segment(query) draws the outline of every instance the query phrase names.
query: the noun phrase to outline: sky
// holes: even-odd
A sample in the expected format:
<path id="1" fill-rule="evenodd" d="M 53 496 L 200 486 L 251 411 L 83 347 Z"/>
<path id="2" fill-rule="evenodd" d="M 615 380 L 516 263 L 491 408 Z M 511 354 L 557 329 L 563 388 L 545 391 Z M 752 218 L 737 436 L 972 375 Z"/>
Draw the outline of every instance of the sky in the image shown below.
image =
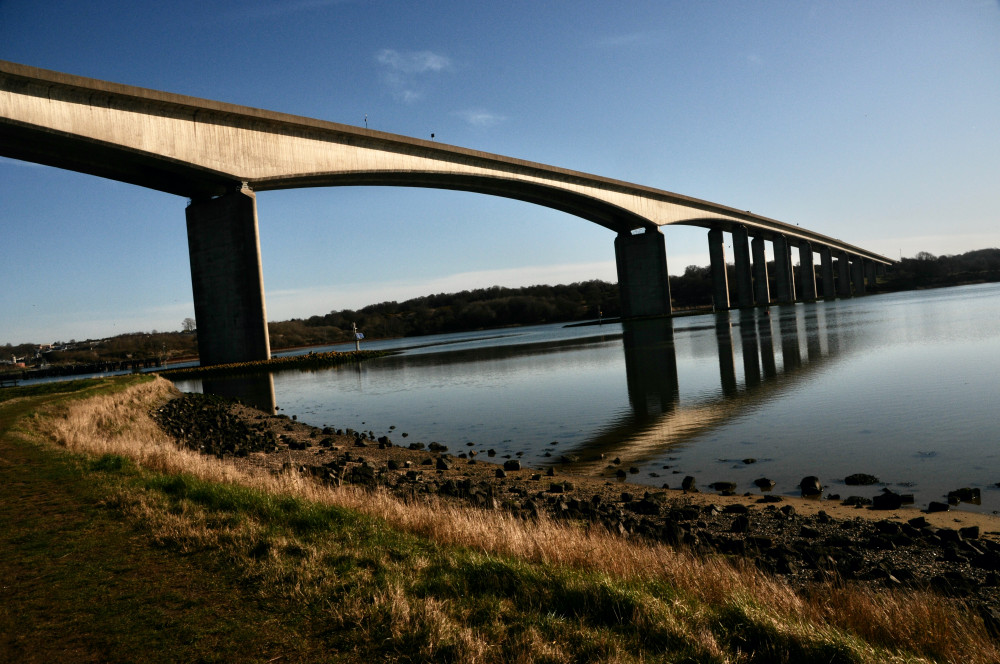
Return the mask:
<path id="1" fill-rule="evenodd" d="M 158 3 L 0 0 L 0 59 L 77 75 L 392 132 L 577 170 L 697 197 L 805 227 L 893 258 L 927 252 L 940 255 L 1000 246 L 1000 4 L 997 0 L 520 1 L 436 0 L 184 0 Z M 257 200 L 268 319 L 278 321 L 441 292 L 615 278 L 613 232 L 579 218 L 522 202 L 463 192 L 387 187 L 335 187 L 258 193 Z M 193 310 L 183 198 L 82 174 L 0 157 L 0 345 L 100 338 L 129 332 L 178 330 Z M 702 228 L 664 227 L 670 274 L 708 263 L 707 238 Z"/>

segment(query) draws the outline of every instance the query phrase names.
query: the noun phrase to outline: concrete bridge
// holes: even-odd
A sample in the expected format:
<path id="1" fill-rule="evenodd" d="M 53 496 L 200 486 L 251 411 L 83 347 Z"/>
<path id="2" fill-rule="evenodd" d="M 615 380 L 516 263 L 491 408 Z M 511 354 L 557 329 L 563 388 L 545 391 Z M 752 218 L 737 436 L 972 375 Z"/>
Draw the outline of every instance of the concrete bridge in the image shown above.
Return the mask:
<path id="1" fill-rule="evenodd" d="M 0 61 L 0 155 L 114 179 L 190 198 L 186 213 L 194 299 L 202 364 L 211 364 L 269 358 L 270 354 L 254 192 L 298 187 L 377 185 L 424 187 L 461 190 L 517 199 L 560 210 L 601 225 L 616 233 L 615 252 L 624 317 L 664 316 L 671 313 L 665 244 L 659 226 L 681 224 L 708 228 L 716 310 L 861 294 L 879 268 L 892 263 L 891 259 L 795 225 L 680 194 L 542 164 L 367 129 L 86 78 Z M 732 233 L 735 269 L 733 289 L 728 283 L 723 233 Z M 773 243 L 773 275 L 768 275 L 764 242 Z M 823 293 L 817 293 L 814 254 L 819 252 Z M 799 250 L 799 284 L 794 283 L 791 249 Z"/>

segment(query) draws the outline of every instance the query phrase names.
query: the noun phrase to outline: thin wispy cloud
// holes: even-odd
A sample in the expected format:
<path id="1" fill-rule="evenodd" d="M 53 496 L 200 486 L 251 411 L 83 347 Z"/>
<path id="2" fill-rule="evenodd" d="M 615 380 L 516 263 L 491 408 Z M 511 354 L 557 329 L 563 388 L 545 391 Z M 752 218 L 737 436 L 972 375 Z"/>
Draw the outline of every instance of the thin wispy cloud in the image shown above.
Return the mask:
<path id="1" fill-rule="evenodd" d="M 393 97 L 405 103 L 413 103 L 424 96 L 422 81 L 429 75 L 451 70 L 453 66 L 451 61 L 447 56 L 429 51 L 420 51 L 402 52 L 392 49 L 382 49 L 376 53 L 375 59 L 381 68 L 381 80 Z"/>
<path id="2" fill-rule="evenodd" d="M 482 128 L 487 128 L 495 126 L 507 120 L 506 116 L 483 109 L 465 109 L 467 110 L 457 111 L 451 114 L 458 117 L 473 127 Z"/>

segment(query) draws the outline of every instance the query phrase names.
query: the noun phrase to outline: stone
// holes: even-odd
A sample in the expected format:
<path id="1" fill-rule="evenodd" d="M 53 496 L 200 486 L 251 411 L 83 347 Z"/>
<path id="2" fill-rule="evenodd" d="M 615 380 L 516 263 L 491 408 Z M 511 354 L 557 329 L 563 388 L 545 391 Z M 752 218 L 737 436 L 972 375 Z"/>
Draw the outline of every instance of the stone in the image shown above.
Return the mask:
<path id="1" fill-rule="evenodd" d="M 899 509 L 902 505 L 901 497 L 897 494 L 888 491 L 872 497 L 872 508 L 876 510 L 890 510 Z"/>
<path id="2" fill-rule="evenodd" d="M 927 512 L 931 513 L 938 512 L 949 511 L 950 508 L 948 504 L 935 501 L 929 503 Z"/>
<path id="3" fill-rule="evenodd" d="M 737 486 L 735 482 L 719 481 L 721 482 L 715 482 L 709 485 L 712 489 L 722 492 L 733 492 L 736 490 Z"/>
<path id="4" fill-rule="evenodd" d="M 505 470 L 501 468 L 497 468 L 495 472 L 495 477 L 500 478 L 506 478 L 507 475 Z"/>
<path id="5" fill-rule="evenodd" d="M 822 495 L 822 485 L 817 476 L 806 476 L 800 482 L 800 490 L 803 497 L 816 497 Z"/>
<path id="6" fill-rule="evenodd" d="M 506 471 L 517 471 L 521 470 L 521 464 L 519 460 L 514 459 L 505 461 L 503 468 Z"/>
<path id="7" fill-rule="evenodd" d="M 750 526 L 749 518 L 745 515 L 739 515 L 734 518 L 730 528 L 731 532 L 738 533 L 746 533 Z"/>
<path id="8" fill-rule="evenodd" d="M 967 487 L 948 492 L 948 503 L 954 505 L 963 502 L 977 505 L 981 504 L 981 494 L 979 488 L 972 488 Z"/>
<path id="9" fill-rule="evenodd" d="M 776 483 L 775 481 L 768 478 L 762 477 L 754 480 L 753 484 L 758 487 L 762 491 L 770 491 L 775 487 Z"/>
<path id="10" fill-rule="evenodd" d="M 870 485 L 879 483 L 879 478 L 869 474 L 861 473 L 855 473 L 844 478 L 845 484 L 854 486 L 859 485 Z"/>
<path id="11" fill-rule="evenodd" d="M 696 483 L 696 479 L 692 476 L 686 476 L 682 481 L 682 488 L 684 491 L 697 492 Z"/>

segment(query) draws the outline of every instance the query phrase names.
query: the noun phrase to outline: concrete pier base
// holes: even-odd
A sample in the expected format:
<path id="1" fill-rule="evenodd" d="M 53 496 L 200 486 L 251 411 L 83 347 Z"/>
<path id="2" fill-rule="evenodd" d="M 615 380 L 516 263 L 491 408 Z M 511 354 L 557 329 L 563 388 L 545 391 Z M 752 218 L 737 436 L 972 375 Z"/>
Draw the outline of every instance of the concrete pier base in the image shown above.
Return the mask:
<path id="1" fill-rule="evenodd" d="M 761 237 L 754 237 L 752 241 L 753 264 L 754 286 L 754 295 L 755 303 L 760 306 L 767 306 L 770 302 L 770 290 L 768 280 L 768 276 L 767 263 L 765 249 L 765 240 Z"/>
<path id="2" fill-rule="evenodd" d="M 827 299 L 834 299 L 836 294 L 833 265 L 832 253 L 828 247 L 820 247 L 821 265 L 821 273 L 823 284 L 823 297 Z"/>
<path id="3" fill-rule="evenodd" d="M 736 292 L 736 306 L 744 308 L 753 306 L 754 301 L 753 292 L 753 281 L 750 254 L 750 246 L 748 232 L 745 227 L 739 226 L 732 231 L 735 270 Z"/>
<path id="4" fill-rule="evenodd" d="M 851 297 L 852 293 L 849 270 L 849 258 L 846 252 L 839 252 L 837 262 L 837 270 L 838 274 L 837 285 L 837 293 L 839 297 Z"/>
<path id="5" fill-rule="evenodd" d="M 718 229 L 711 229 L 708 234 L 710 262 L 712 281 L 713 305 L 716 312 L 728 311 L 730 304 L 729 299 L 727 270 L 722 231 Z"/>
<path id="6" fill-rule="evenodd" d="M 862 295 L 866 294 L 865 279 L 865 272 L 864 261 L 859 257 L 855 256 L 851 262 L 851 279 L 853 286 L 855 295 Z"/>
<path id="7" fill-rule="evenodd" d="M 816 299 L 817 292 L 812 247 L 808 243 L 804 243 L 799 246 L 800 270 L 800 280 L 801 286 L 800 297 L 806 301 L 812 301 Z"/>
<path id="8" fill-rule="evenodd" d="M 227 363 L 270 359 L 255 197 L 253 192 L 245 189 L 214 198 L 192 202 L 186 210 L 187 228 L 195 312 L 200 360 L 203 366 Z"/>
<path id="9" fill-rule="evenodd" d="M 775 279 L 774 289 L 775 293 L 775 300 L 780 304 L 794 303 L 795 295 L 789 244 L 784 236 L 776 236 L 773 241 L 774 261 L 775 271 L 774 275 Z"/>
<path id="10" fill-rule="evenodd" d="M 616 263 L 622 312 L 622 318 L 671 315 L 670 295 L 664 237 L 658 229 L 647 228 L 644 233 L 635 234 L 627 233 L 619 234 L 615 240 Z"/>

